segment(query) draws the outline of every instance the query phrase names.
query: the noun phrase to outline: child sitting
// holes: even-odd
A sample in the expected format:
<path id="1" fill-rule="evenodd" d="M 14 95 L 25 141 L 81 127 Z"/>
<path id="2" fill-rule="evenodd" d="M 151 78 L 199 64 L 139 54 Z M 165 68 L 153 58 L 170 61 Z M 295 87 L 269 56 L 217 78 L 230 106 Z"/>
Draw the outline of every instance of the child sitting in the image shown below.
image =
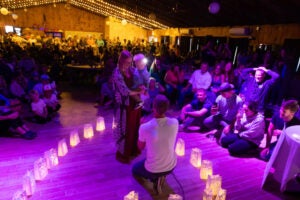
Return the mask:
<path id="1" fill-rule="evenodd" d="M 40 100 L 39 94 L 36 90 L 32 90 L 30 91 L 31 105 L 31 109 L 34 113 L 34 117 L 37 123 L 43 123 L 41 124 L 48 122 L 46 121 L 50 121 L 50 118 L 48 114 L 47 108 L 45 103 L 41 98 Z"/>
<path id="2" fill-rule="evenodd" d="M 45 103 L 49 114 L 56 112 L 61 108 L 61 105 L 60 105 L 56 96 L 53 92 L 52 88 L 50 84 L 46 84 L 48 85 L 44 85 L 43 92 L 44 90 L 44 96 L 43 100 Z"/>
<path id="3" fill-rule="evenodd" d="M 144 102 L 143 111 L 146 113 L 151 113 L 153 109 L 152 107 L 154 98 L 159 94 L 163 93 L 165 92 L 165 88 L 160 84 L 157 82 L 156 82 L 155 78 L 151 77 L 149 79 L 149 85 L 147 91 L 147 95 L 145 99 L 144 97 Z M 143 100 L 143 95 L 142 98 Z"/>
<path id="4" fill-rule="evenodd" d="M 145 57 L 143 54 L 138 54 L 133 57 L 134 63 L 137 69 L 133 75 L 134 83 L 131 89 L 137 91 L 143 90 L 148 87 L 149 77 L 150 79 L 150 74 L 147 70 L 146 66 Z M 134 99 L 134 100 L 136 104 L 135 107 L 135 109 L 137 109 L 143 106 L 143 102 L 140 96 L 141 95 L 135 95 L 131 97 Z"/>

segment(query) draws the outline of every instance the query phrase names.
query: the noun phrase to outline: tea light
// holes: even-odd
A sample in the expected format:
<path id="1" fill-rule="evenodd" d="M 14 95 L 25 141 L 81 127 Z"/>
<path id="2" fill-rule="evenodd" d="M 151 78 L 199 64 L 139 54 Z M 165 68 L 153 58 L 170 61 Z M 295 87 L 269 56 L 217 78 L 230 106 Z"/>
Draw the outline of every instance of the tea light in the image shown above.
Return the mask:
<path id="1" fill-rule="evenodd" d="M 35 180 L 42 180 L 47 176 L 48 172 L 47 164 L 46 163 L 46 159 L 44 158 L 39 158 L 36 162 L 35 160 L 34 167 L 34 174 Z"/>
<path id="2" fill-rule="evenodd" d="M 221 188 L 221 185 L 222 179 L 220 175 L 208 175 L 208 178 L 206 184 L 206 188 L 211 189 L 213 195 L 216 196 Z"/>
<path id="3" fill-rule="evenodd" d="M 226 190 L 221 188 L 218 192 L 218 193 L 215 200 L 226 200 Z"/>
<path id="4" fill-rule="evenodd" d="M 44 157 L 46 160 L 47 168 L 50 169 L 53 167 L 58 165 L 58 157 L 56 149 L 52 148 L 51 149 L 47 151 L 44 153 Z"/>
<path id="5" fill-rule="evenodd" d="M 93 127 L 91 124 L 85 124 L 84 127 L 84 138 L 89 139 L 87 138 L 92 138 L 94 136 Z"/>
<path id="6" fill-rule="evenodd" d="M 78 131 L 74 131 L 76 130 L 72 131 L 71 130 L 70 137 L 70 146 L 74 147 L 78 145 L 80 143 L 80 139 L 78 133 Z"/>
<path id="7" fill-rule="evenodd" d="M 168 200 L 183 200 L 183 199 L 180 195 L 176 194 L 169 194 Z"/>
<path id="8" fill-rule="evenodd" d="M 138 193 L 134 191 L 129 192 L 127 195 L 124 196 L 124 200 L 138 200 Z"/>
<path id="9" fill-rule="evenodd" d="M 201 160 L 202 154 L 200 149 L 198 148 L 193 148 L 191 153 L 190 162 L 194 167 L 200 167 L 201 165 Z"/>
<path id="10" fill-rule="evenodd" d="M 184 156 L 185 154 L 185 143 L 183 139 L 179 138 L 177 141 L 175 151 L 178 156 Z"/>
<path id="11" fill-rule="evenodd" d="M 207 160 L 203 160 L 201 164 L 200 171 L 200 178 L 204 180 L 206 180 L 208 177 L 208 175 L 212 175 L 213 174 L 212 163 L 211 161 Z"/>
<path id="12" fill-rule="evenodd" d="M 102 117 L 98 117 L 96 123 L 96 130 L 99 131 L 104 131 L 105 129 L 105 125 L 104 118 Z"/>
<path id="13" fill-rule="evenodd" d="M 27 173 L 23 176 L 23 190 L 24 190 L 26 195 L 29 196 L 33 195 L 35 191 L 36 187 L 35 176 L 34 178 L 33 171 L 31 170 L 29 171 L 25 172 Z"/>
<path id="14" fill-rule="evenodd" d="M 25 191 L 20 190 L 16 192 L 15 192 L 13 196 L 12 200 L 27 200 L 28 199 Z"/>
<path id="15" fill-rule="evenodd" d="M 205 190 L 204 188 L 203 196 L 203 200 L 213 200 L 213 198 L 212 191 L 210 189 L 206 188 Z"/>
<path id="16" fill-rule="evenodd" d="M 62 156 L 61 157 L 66 155 L 68 153 L 68 149 L 67 144 L 65 139 L 63 139 L 59 141 L 58 146 L 58 156 Z"/>

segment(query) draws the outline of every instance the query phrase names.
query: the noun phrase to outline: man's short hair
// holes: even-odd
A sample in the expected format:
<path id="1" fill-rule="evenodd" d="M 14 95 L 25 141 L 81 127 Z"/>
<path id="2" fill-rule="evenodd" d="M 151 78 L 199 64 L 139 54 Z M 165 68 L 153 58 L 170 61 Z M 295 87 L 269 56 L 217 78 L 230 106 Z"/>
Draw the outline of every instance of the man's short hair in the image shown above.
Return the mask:
<path id="1" fill-rule="evenodd" d="M 296 113 L 297 112 L 299 108 L 299 104 L 298 104 L 297 100 L 288 100 L 284 102 L 283 102 L 281 106 L 283 109 L 287 109 L 293 112 L 294 113 Z"/>
<path id="2" fill-rule="evenodd" d="M 169 106 L 169 101 L 165 95 L 160 95 L 162 94 L 158 95 L 154 98 L 153 104 L 153 108 L 158 114 L 162 115 L 168 110 Z"/>

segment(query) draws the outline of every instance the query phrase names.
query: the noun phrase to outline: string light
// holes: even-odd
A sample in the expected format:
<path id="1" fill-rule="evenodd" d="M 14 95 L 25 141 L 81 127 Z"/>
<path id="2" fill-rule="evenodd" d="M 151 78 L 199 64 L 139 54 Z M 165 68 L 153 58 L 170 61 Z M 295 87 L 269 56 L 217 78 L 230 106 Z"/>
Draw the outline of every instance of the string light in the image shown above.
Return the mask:
<path id="1" fill-rule="evenodd" d="M 156 21 L 154 17 L 149 18 L 130 11 L 125 9 L 109 3 L 103 0 L 24 0 L 20 1 L 10 0 L 6 0 L 5 5 L 9 8 L 17 9 L 20 8 L 26 8 L 34 6 L 39 6 L 47 4 L 52 4 L 56 5 L 58 3 L 66 3 L 79 8 L 82 8 L 91 12 L 102 15 L 106 17 L 112 16 L 120 21 L 124 19 L 129 23 L 142 27 L 149 30 L 156 29 L 166 29 L 170 27 Z"/>

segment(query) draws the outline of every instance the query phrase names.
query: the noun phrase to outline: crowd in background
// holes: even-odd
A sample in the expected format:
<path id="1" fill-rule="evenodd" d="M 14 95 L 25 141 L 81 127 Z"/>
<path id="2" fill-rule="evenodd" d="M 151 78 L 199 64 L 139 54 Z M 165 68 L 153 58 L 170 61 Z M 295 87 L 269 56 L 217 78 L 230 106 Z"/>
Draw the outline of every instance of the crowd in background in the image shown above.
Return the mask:
<path id="1" fill-rule="evenodd" d="M 0 46 L 0 93 L 5 105 L 9 105 L 9 100 L 16 99 L 21 102 L 33 104 L 35 95 L 42 99 L 51 98 L 55 104 L 51 106 L 42 105 L 43 109 L 33 112 L 38 116 L 37 121 L 42 122 L 49 120 L 48 111 L 52 110 L 56 111 L 60 108 L 57 100 L 58 94 L 55 86 L 64 80 L 67 65 L 77 65 L 102 66 L 102 70 L 95 76 L 100 95 L 100 104 L 111 101 L 114 94 L 111 93 L 112 82 L 110 78 L 116 66 L 121 51 L 125 49 L 135 55 L 139 53 L 144 54 L 148 61 L 146 67 L 150 74 L 152 83 L 148 85 L 154 89 L 159 86 L 159 91 L 167 96 L 176 107 L 180 109 L 194 98 L 197 89 L 204 88 L 212 102 L 219 96 L 221 83 L 228 83 L 234 86 L 236 94 L 241 94 L 241 98 L 249 93 L 246 76 L 253 77 L 256 68 L 262 66 L 274 74 L 266 74 L 265 80 L 272 80 L 272 86 L 268 87 L 268 91 L 263 96 L 263 107 L 272 113 L 274 107 L 280 106 L 284 99 L 299 98 L 296 92 L 290 89 L 290 81 L 295 78 L 296 57 L 290 53 L 288 49 L 282 48 L 277 52 L 258 49 L 253 52 L 251 48 L 240 50 L 233 65 L 234 54 L 227 44 L 215 44 L 211 39 L 197 50 L 192 50 L 186 55 L 181 55 L 178 45 L 171 48 L 169 44 L 154 43 L 143 40 L 132 41 L 128 40 L 121 41 L 118 39 L 111 41 L 89 37 L 85 38 L 70 38 L 61 39 L 45 38 L 21 44 L 14 41 L 12 37 L 6 36 Z M 202 83 L 198 83 L 200 75 L 202 80 L 206 80 Z M 152 111 L 149 105 L 146 111 Z M 49 96 L 45 91 L 51 91 Z M 271 75 L 278 74 L 278 78 Z M 250 69 L 246 74 L 245 69 Z"/>

